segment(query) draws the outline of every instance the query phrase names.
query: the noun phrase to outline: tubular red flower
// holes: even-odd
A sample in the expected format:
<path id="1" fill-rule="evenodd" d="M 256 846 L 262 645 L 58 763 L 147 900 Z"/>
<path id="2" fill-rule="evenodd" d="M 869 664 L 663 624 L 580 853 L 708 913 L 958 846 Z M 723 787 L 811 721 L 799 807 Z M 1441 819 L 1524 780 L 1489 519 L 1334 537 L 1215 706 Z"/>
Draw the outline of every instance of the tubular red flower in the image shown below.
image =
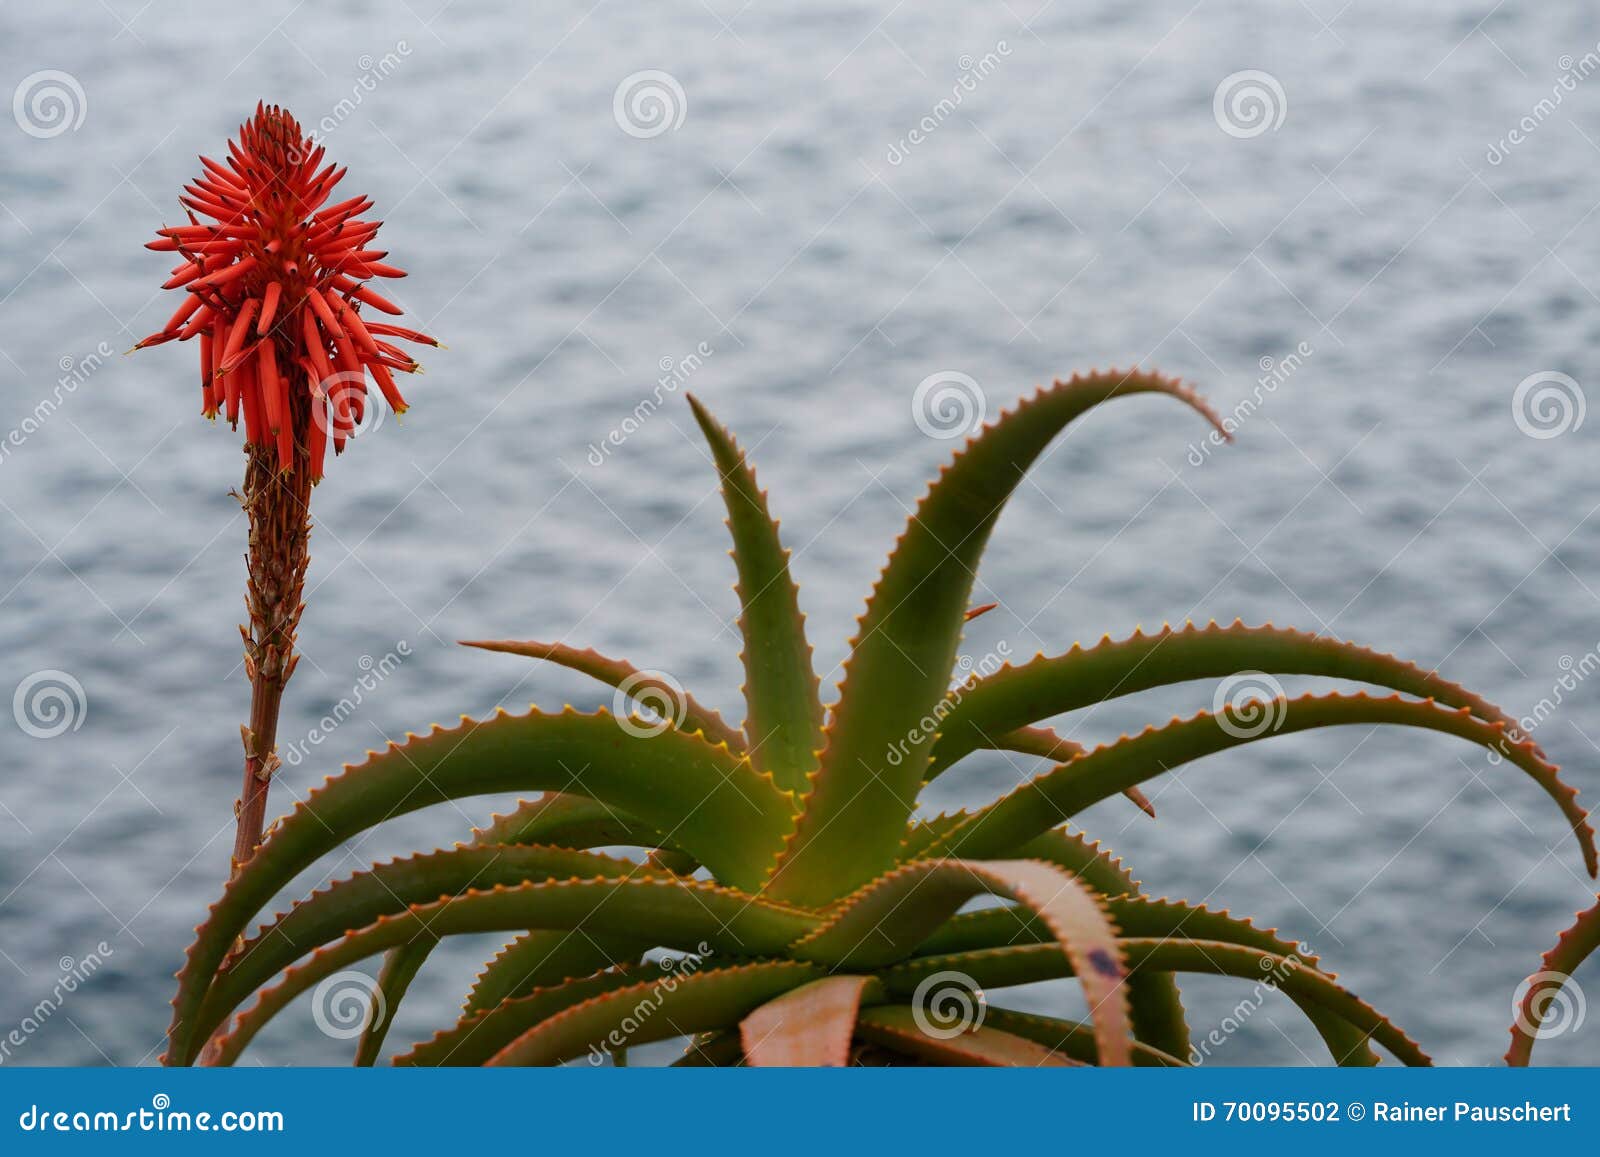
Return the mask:
<path id="1" fill-rule="evenodd" d="M 337 454 L 365 410 L 368 374 L 397 414 L 405 408 L 390 371 L 416 369 L 414 360 L 374 334 L 434 347 L 440 343 L 415 330 L 363 320 L 362 307 L 397 316 L 401 308 L 366 287 L 368 278 L 405 276 L 372 242 L 381 223 L 356 219 L 375 205 L 366 195 L 327 202 L 347 170 L 328 162 L 287 110 L 261 104 L 219 161 L 201 155 L 201 173 L 178 198 L 186 210 L 186 224 L 161 228 L 147 248 L 183 258 L 164 287 L 185 293 L 185 302 L 161 330 L 139 342 L 135 349 L 201 336 L 202 411 L 210 418 L 222 414 L 234 429 L 244 417 L 246 443 L 276 451 L 282 471 L 307 461 L 314 481 L 320 479 L 326 442 L 332 441 Z"/>

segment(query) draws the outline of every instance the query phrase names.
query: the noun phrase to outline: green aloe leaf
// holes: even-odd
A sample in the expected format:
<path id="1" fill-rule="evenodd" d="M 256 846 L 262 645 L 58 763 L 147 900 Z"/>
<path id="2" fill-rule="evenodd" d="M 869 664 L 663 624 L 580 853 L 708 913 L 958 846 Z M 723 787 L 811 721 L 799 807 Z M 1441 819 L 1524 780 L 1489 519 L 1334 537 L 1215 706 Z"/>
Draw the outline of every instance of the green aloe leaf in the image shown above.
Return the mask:
<path id="1" fill-rule="evenodd" d="M 843 1067 L 848 1063 L 857 1019 L 864 997 L 876 998 L 878 983 L 868 976 L 836 975 L 819 979 L 790 990 L 754 1010 L 741 1021 L 740 1035 L 744 1059 L 750 1067 Z"/>
<path id="2" fill-rule="evenodd" d="M 770 961 L 736 965 L 676 978 L 675 984 L 659 978 L 602 994 L 540 1021 L 489 1059 L 490 1065 L 552 1065 L 587 1054 L 595 1041 L 619 1041 L 614 1047 L 632 1047 L 688 1034 L 731 1027 L 762 1005 L 789 990 L 824 975 L 818 966 L 792 961 Z M 640 1014 L 646 1005 L 651 1009 L 648 1016 Z"/>
<path id="3" fill-rule="evenodd" d="M 935 1064 L 958 1066 L 999 1066 L 1060 1067 L 1079 1063 L 1065 1055 L 1026 1037 L 983 1025 L 971 1027 L 957 1035 L 929 1034 L 918 1020 L 918 1013 L 908 1006 L 883 1006 L 863 1011 L 857 1028 L 860 1037 Z"/>
<path id="4" fill-rule="evenodd" d="M 739 1067 L 745 1065 L 740 1036 L 736 1030 L 721 1030 L 709 1033 L 699 1034 L 692 1038 L 683 1055 L 672 1063 L 672 1067 L 696 1068 L 703 1067 Z"/>
<path id="5" fill-rule="evenodd" d="M 409 907 L 468 892 L 519 885 L 533 880 L 650 878 L 669 881 L 669 875 L 634 863 L 585 852 L 529 846 L 498 845 L 481 847 L 470 846 L 380 864 L 313 894 L 261 929 L 234 952 L 213 983 L 205 1007 L 233 1006 L 301 957 L 353 930 L 406 911 Z"/>
<path id="6" fill-rule="evenodd" d="M 725 744 L 735 754 L 746 754 L 746 746 L 741 732 L 726 723 L 715 710 L 703 706 L 679 687 L 664 682 L 659 674 L 639 669 L 625 661 L 606 657 L 591 649 L 579 649 L 563 644 L 532 641 L 473 640 L 461 642 L 464 646 L 547 661 L 585 674 L 615 689 L 623 689 L 629 695 L 658 693 L 669 706 L 668 715 L 679 730 L 699 733 L 712 744 Z"/>
<path id="7" fill-rule="evenodd" d="M 358 1041 L 354 1064 L 360 1067 L 369 1067 L 376 1064 L 399 1007 L 412 983 L 431 953 L 431 945 L 417 944 L 386 952 L 377 979 L 377 986 L 369 1003 L 368 1018 Z"/>
<path id="8" fill-rule="evenodd" d="M 167 1056 L 174 1063 L 190 1063 L 202 1041 L 194 1039 L 191 1021 L 213 975 L 234 941 L 272 897 L 319 857 L 385 819 L 440 802 L 496 792 L 577 790 L 661 832 L 736 887 L 755 888 L 792 825 L 791 797 L 730 752 L 689 734 L 668 730 L 642 742 L 631 738 L 608 713 L 584 715 L 569 711 L 558 715 L 498 716 L 410 738 L 327 781 L 293 808 L 226 888 L 190 948 L 180 974 Z"/>
<path id="9" fill-rule="evenodd" d="M 1229 976 L 1277 986 L 1302 1009 L 1314 1004 L 1339 1017 L 1407 1065 L 1430 1065 L 1428 1056 L 1391 1021 L 1325 975 L 1291 957 L 1237 944 L 1203 940 L 1125 937 L 1119 942 L 1133 976 L 1147 968 L 1159 971 Z M 918 958 L 889 967 L 880 975 L 891 998 L 910 996 L 927 977 L 946 971 L 960 971 L 987 990 L 1035 983 L 1074 975 L 1071 964 L 1051 945 L 1015 945 Z"/>
<path id="10" fill-rule="evenodd" d="M 472 892 L 410 907 L 406 912 L 385 917 L 318 950 L 283 974 L 281 982 L 260 992 L 254 1005 L 237 1017 L 230 1032 L 216 1040 L 216 1063 L 230 1064 L 256 1034 L 294 998 L 333 973 L 350 968 L 376 954 L 408 943 L 470 933 L 583 928 L 587 933 L 628 937 L 691 953 L 708 944 L 712 952 L 734 956 L 775 954 L 816 926 L 815 916 L 709 883 L 635 876 L 630 878 L 550 881 Z M 231 990 L 219 996 L 222 979 L 187 1029 L 204 1042 L 243 998 Z"/>
<path id="11" fill-rule="evenodd" d="M 1570 997 L 1562 995 L 1572 975 L 1600 946 L 1600 901 L 1578 915 L 1574 924 L 1561 933 L 1555 945 L 1541 957 L 1541 969 L 1526 979 L 1516 1007 L 1516 1016 L 1510 1030 L 1512 1042 L 1505 1059 L 1508 1065 L 1520 1067 L 1529 1065 L 1534 1044 L 1553 1019 L 1560 1029 L 1577 1027 L 1583 1017 L 1584 999 L 1581 991 Z"/>
<path id="12" fill-rule="evenodd" d="M 735 590 L 740 599 L 747 716 L 744 729 L 755 766 L 770 772 L 781 788 L 804 791 L 822 745 L 823 710 L 798 595 L 779 536 L 779 524 L 769 513 L 766 494 L 758 487 L 753 469 L 732 437 L 691 394 L 688 399 L 696 419 L 708 441 L 721 480 L 738 579 Z"/>
<path id="13" fill-rule="evenodd" d="M 525 932 L 506 945 L 480 972 L 463 1004 L 463 1012 L 469 1015 L 540 989 L 587 976 L 608 967 L 637 960 L 652 946 L 634 938 L 592 934 L 579 930 L 540 930 Z"/>
<path id="14" fill-rule="evenodd" d="M 473 831 L 473 844 L 480 846 L 500 844 L 540 844 L 580 850 L 611 845 L 655 846 L 660 835 L 617 813 L 615 809 L 586 797 L 553 792 L 522 802 L 509 814 L 495 816 L 487 827 Z M 409 987 L 431 953 L 432 944 L 420 943 L 389 951 L 381 969 L 368 1020 L 358 1044 L 356 1064 L 366 1066 L 375 1064 L 399 1007 Z M 590 972 L 602 966 L 596 963 L 581 972 Z M 566 934 L 552 934 L 564 939 Z"/>
<path id="15" fill-rule="evenodd" d="M 1256 949 L 1319 971 L 1331 981 L 1337 977 L 1323 969 L 1320 961 L 1306 946 L 1282 939 L 1274 931 L 1258 929 L 1247 919 L 1184 902 L 1132 894 L 1108 899 L 1107 908 L 1123 937 L 1223 942 Z M 988 909 L 955 917 L 919 947 L 918 956 L 937 956 L 1053 939 L 1048 928 L 1024 908 Z M 1335 1062 L 1344 1065 L 1370 1065 L 1378 1063 L 1362 1032 L 1319 1005 L 1311 1004 L 1302 1009 L 1324 1040 Z M 1168 1037 L 1176 1047 L 1160 1050 L 1187 1058 L 1191 1049 L 1187 1028 Z M 1130 987 L 1141 978 L 1172 979 L 1170 974 L 1139 971 L 1129 976 L 1130 1003 L 1136 998 Z"/>
<path id="16" fill-rule="evenodd" d="M 1225 629 L 1213 621 L 1202 629 L 1189 622 L 1179 631 L 1166 626 L 1154 634 L 1139 633 L 1118 642 L 1107 637 L 1089 649 L 1076 646 L 1064 655 L 1034 659 L 973 680 L 949 697 L 949 710 L 933 752 L 928 778 L 935 777 L 973 750 L 994 745 L 989 738 L 1050 717 L 1129 694 L 1197 679 L 1223 679 L 1242 672 L 1330 677 L 1371 684 L 1455 708 L 1466 708 L 1484 721 L 1504 723 L 1512 738 L 1520 738 L 1515 721 L 1493 704 L 1436 674 L 1389 655 L 1339 640 L 1266 625 L 1252 628 L 1237 620 Z"/>
<path id="17" fill-rule="evenodd" d="M 990 1005 L 984 1010 L 983 1025 L 1033 1041 L 1046 1047 L 1052 1052 L 1086 1064 L 1099 1064 L 1092 1026 L 1085 1023 L 1007 1009 Z M 1138 1067 L 1187 1067 L 1187 1062 L 1179 1057 L 1139 1041 L 1134 1042 L 1132 1056 L 1133 1064 Z"/>
<path id="18" fill-rule="evenodd" d="M 1113 397 L 1156 392 L 1179 398 L 1220 426 L 1200 401 L 1178 381 L 1136 371 L 1081 376 L 1043 390 L 970 440 L 924 496 L 881 574 L 861 619 L 826 731 L 826 744 L 798 825 L 774 873 L 774 894 L 816 907 L 866 883 L 895 863 L 905 824 L 912 813 L 939 725 L 930 718 L 947 693 L 978 562 L 996 520 L 1022 475 L 1064 427 L 1086 411 Z"/>
<path id="19" fill-rule="evenodd" d="M 908 955 L 973 896 L 987 894 L 1005 896 L 1031 908 L 1050 931 L 1062 955 L 1071 959 L 1091 1012 L 1099 1047 L 1106 1064 L 1128 1064 L 1131 1030 L 1121 957 L 1115 927 L 1099 895 L 1075 874 L 1046 862 L 1023 860 L 981 862 L 948 860 L 921 862 L 896 869 L 842 901 L 827 922 L 789 948 L 792 955 L 842 968 L 875 967 Z"/>
<path id="20" fill-rule="evenodd" d="M 1080 833 L 1057 829 L 1042 834 L 1006 855 L 1047 861 L 1074 873 L 1104 898 L 1141 895 L 1141 887 L 1121 861 Z M 1181 994 L 1174 976 L 1146 970 L 1128 978 L 1125 986 L 1136 1040 L 1164 1052 L 1186 1057 L 1189 1046 L 1189 1034 Z M 958 917 L 940 933 L 958 925 L 964 918 Z"/>
<path id="21" fill-rule="evenodd" d="M 1205 712 L 1096 749 L 1032 780 L 943 833 L 921 852 L 939 856 L 982 857 L 1007 854 L 1010 849 L 1121 790 L 1173 770 L 1197 758 L 1246 743 L 1316 728 L 1352 724 L 1395 724 L 1440 731 L 1480 744 L 1525 772 L 1558 804 L 1573 829 L 1591 876 L 1597 868 L 1594 840 L 1585 810 L 1576 803 L 1576 791 L 1562 783 L 1555 768 L 1538 757 L 1530 743 L 1510 740 L 1503 723 L 1485 723 L 1464 707 L 1451 712 L 1426 701 L 1335 694 L 1228 707 L 1220 716 Z"/>
<path id="22" fill-rule="evenodd" d="M 635 964 L 538 988 L 463 1017 L 457 1024 L 393 1059 L 396 1067 L 468 1067 L 484 1065 L 498 1051 L 544 1019 L 599 995 L 636 985 L 651 974 L 649 969 Z"/>
<path id="23" fill-rule="evenodd" d="M 1021 727 L 997 736 L 984 735 L 980 746 L 996 750 L 1007 751 L 1044 758 L 1060 763 L 1083 753 L 1085 749 L 1081 745 L 1060 736 L 1048 727 Z M 1154 806 L 1141 790 L 1135 787 L 1124 790 L 1123 794 L 1151 818 L 1157 818 Z"/>

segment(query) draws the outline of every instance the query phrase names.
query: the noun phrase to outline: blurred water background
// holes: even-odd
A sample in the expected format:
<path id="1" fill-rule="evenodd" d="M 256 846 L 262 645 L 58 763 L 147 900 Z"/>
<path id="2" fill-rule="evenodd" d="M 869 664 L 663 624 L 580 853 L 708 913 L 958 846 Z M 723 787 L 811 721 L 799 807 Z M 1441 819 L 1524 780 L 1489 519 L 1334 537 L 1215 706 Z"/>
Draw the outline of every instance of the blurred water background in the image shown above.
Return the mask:
<path id="1" fill-rule="evenodd" d="M 1154 399 L 1117 403 L 1078 428 L 1021 488 L 993 538 L 977 598 L 1003 604 L 969 630 L 966 653 L 1026 656 L 1187 617 L 1291 624 L 1396 649 L 1526 714 L 1600 645 L 1596 434 L 1574 408 L 1596 379 L 1600 24 L 1580 6 L 1503 3 L 979 3 L 759 5 L 697 0 L 648 5 L 480 2 L 205 3 L 0 5 L 0 90 L 50 69 L 69 74 L 72 127 L 0 122 L 0 424 L 13 438 L 0 459 L 0 693 L 60 671 L 84 689 L 65 733 L 39 739 L 0 714 L 0 1034 L 24 1024 L 66 971 L 103 956 L 97 972 L 3 1057 L 6 1064 L 153 1063 L 181 951 L 226 871 L 247 692 L 238 647 L 244 526 L 229 492 L 243 469 L 236 436 L 199 418 L 193 347 L 121 355 L 176 305 L 144 240 L 178 216 L 176 194 L 261 98 L 288 104 L 375 199 L 407 311 L 449 345 L 411 386 L 413 412 L 356 444 L 317 493 L 310 604 L 279 738 L 311 751 L 274 789 L 279 805 L 368 748 L 460 713 L 611 701 L 579 676 L 454 645 L 483 635 L 567 640 L 670 672 L 726 715 L 740 716 L 732 575 L 713 478 L 674 372 L 750 445 L 791 546 L 824 685 L 831 689 L 866 591 L 911 505 L 955 444 L 920 429 L 912 396 L 930 374 L 967 374 L 993 414 L 1057 373 L 1134 361 L 1193 379 L 1224 410 L 1247 404 L 1235 447 L 1207 453 L 1192 415 Z M 1557 812 L 1529 782 L 1439 735 L 1346 729 L 1255 744 L 1154 783 L 1157 823 L 1116 799 L 1084 817 L 1156 893 L 1208 900 L 1310 941 L 1349 986 L 1394 1015 L 1444 1063 L 1487 1064 L 1503 1053 L 1513 987 L 1593 891 Z M 320 866 L 329 877 L 417 847 L 448 846 L 507 800 L 406 816 Z M 1597 686 L 1575 679 L 1537 736 L 1587 794 L 1600 792 Z M 442 1026 L 493 943 L 476 939 L 438 951 L 400 1015 L 399 1044 Z M 1217 1050 L 1211 1063 L 1307 1063 L 1315 1037 L 1276 999 Z M 1211 704 L 1212 686 L 1116 702 L 1062 726 L 1102 739 Z M 342 1061 L 352 1045 L 323 1036 L 303 1003 L 256 1044 L 251 1062 Z M 982 801 L 1029 771 L 992 755 L 938 782 L 936 806 Z M 646 70 L 670 76 L 667 126 L 618 121 L 618 86 Z M 1250 986 L 1204 980 L 1188 987 L 1196 1030 L 1216 1027 Z M 1548 1063 L 1600 1060 L 1594 1026 L 1540 1046 Z M 376 666 L 394 666 L 340 727 L 318 724 Z M 1069 986 L 1022 994 L 1033 1007 L 1072 1010 Z M 610 447 L 641 399 L 664 403 Z"/>

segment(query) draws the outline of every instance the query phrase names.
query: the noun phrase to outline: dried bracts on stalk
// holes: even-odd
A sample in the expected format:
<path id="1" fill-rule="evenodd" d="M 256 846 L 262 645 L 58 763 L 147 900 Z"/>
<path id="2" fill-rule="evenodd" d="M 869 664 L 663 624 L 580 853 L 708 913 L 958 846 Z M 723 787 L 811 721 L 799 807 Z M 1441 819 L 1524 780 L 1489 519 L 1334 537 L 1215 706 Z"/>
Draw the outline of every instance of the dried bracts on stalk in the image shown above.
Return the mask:
<path id="1" fill-rule="evenodd" d="M 164 288 L 181 290 L 185 300 L 161 331 L 142 340 L 136 348 L 199 337 L 202 410 L 211 419 L 222 413 L 235 430 L 243 420 L 248 465 L 241 500 L 249 519 L 247 623 L 241 629 L 253 697 L 249 722 L 243 729 L 245 768 L 234 857 L 235 868 L 250 858 L 262 835 L 268 786 L 277 761 L 275 739 L 281 694 L 296 664 L 295 644 L 307 568 L 310 489 L 322 476 L 329 441 L 338 454 L 376 404 L 388 404 L 398 415 L 407 408 L 393 375 L 419 372 L 418 363 L 394 341 L 438 345 L 419 331 L 367 318 L 401 314 L 400 308 L 368 286 L 371 278 L 404 276 L 373 243 L 381 223 L 360 220 L 375 203 L 364 195 L 331 201 L 344 173 L 282 108 L 259 106 L 221 162 L 201 156 L 203 171 L 180 196 L 188 223 L 160 229 L 148 248 L 181 258 Z M 369 378 L 384 398 L 380 403 L 369 397 Z"/>
<path id="2" fill-rule="evenodd" d="M 404 276 L 374 244 L 381 222 L 359 219 L 375 203 L 361 195 L 329 203 L 347 170 L 324 160 L 325 149 L 304 137 L 296 120 L 281 108 L 260 106 L 222 162 L 201 156 L 203 170 L 180 198 L 189 223 L 160 229 L 148 249 L 177 253 L 181 259 L 163 288 L 183 290 L 186 299 L 163 329 L 139 342 L 138 349 L 173 340 L 200 338 L 202 409 L 209 418 L 223 413 L 234 428 L 243 420 L 247 444 L 275 450 L 280 470 L 297 469 L 296 447 L 303 445 L 312 481 L 320 480 L 328 441 L 338 453 L 366 414 L 369 377 L 397 415 L 408 408 L 393 375 L 419 372 L 419 365 L 395 340 L 437 346 L 435 339 L 409 328 L 363 318 L 362 309 L 397 316 L 402 310 L 366 284 L 372 279 Z"/>

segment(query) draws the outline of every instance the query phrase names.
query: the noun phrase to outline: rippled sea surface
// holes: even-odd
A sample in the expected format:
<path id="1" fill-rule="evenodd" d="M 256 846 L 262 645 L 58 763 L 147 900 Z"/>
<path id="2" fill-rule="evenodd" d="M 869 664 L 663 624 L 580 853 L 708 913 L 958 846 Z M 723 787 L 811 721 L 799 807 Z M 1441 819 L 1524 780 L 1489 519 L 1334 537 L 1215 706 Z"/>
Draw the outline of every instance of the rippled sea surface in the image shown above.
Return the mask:
<path id="1" fill-rule="evenodd" d="M 174 967 L 226 871 L 248 688 L 239 660 L 244 525 L 230 492 L 243 471 L 237 436 L 200 419 L 192 346 L 121 354 L 174 309 L 150 232 L 177 219 L 177 192 L 263 97 L 314 123 L 383 219 L 405 309 L 449 345 L 411 386 L 414 410 L 353 447 L 317 492 L 311 591 L 279 739 L 309 752 L 274 789 L 281 806 L 369 748 L 464 713 L 611 702 L 578 676 L 454 644 L 485 635 L 572 641 L 669 672 L 726 715 L 741 716 L 736 609 L 719 497 L 680 387 L 655 382 L 704 345 L 688 384 L 751 448 L 788 539 L 825 687 L 831 689 L 868 587 L 926 481 L 959 443 L 924 433 L 912 400 L 930 374 L 967 375 L 991 418 L 1024 392 L 1076 368 L 1137 363 L 1184 376 L 1241 419 L 1234 447 L 1208 450 L 1193 415 L 1159 399 L 1117 402 L 1073 429 L 1020 489 L 996 531 L 974 599 L 1002 604 L 968 631 L 965 654 L 1026 656 L 1188 618 L 1274 622 L 1365 641 L 1443 670 L 1521 715 L 1547 699 L 1537 737 L 1585 793 L 1600 793 L 1600 683 L 1584 681 L 1600 641 L 1600 419 L 1568 410 L 1600 376 L 1600 90 L 1593 23 L 1575 8 L 1527 3 L 1122 3 L 740 4 L 258 3 L 240 7 L 113 0 L 0 8 L 0 90 L 48 69 L 70 74 L 82 124 L 48 136 L 0 119 L 0 693 L 67 676 L 66 729 L 0 715 L 0 1033 L 26 1028 L 4 1063 L 151 1063 L 159 1053 Z M 1258 743 L 1151 782 L 1158 822 L 1116 798 L 1082 817 L 1155 892 L 1223 905 L 1312 943 L 1332 969 L 1448 1063 L 1487 1064 L 1502 1054 L 1514 987 L 1593 890 L 1559 814 L 1530 782 L 1446 736 L 1348 728 Z M 322 862 L 304 889 L 392 854 L 453 843 L 508 799 L 409 815 Z M 393 1039 L 422 1037 L 446 1022 L 492 940 L 445 946 L 413 989 Z M 1275 998 L 1217 1050 L 1212 1063 L 1308 1063 L 1315 1037 Z M 1215 687 L 1195 684 L 1060 720 L 1078 739 L 1104 739 L 1210 705 Z M 265 1063 L 347 1058 L 302 1003 L 249 1054 Z M 623 132 L 614 105 L 619 84 L 646 69 L 668 73 L 673 126 Z M 991 754 L 937 783 L 935 808 L 981 802 L 1033 770 Z M 1196 1031 L 1219 1025 L 1251 986 L 1206 980 L 1188 988 Z M 1545 1062 L 1600 1061 L 1594 1026 L 1539 1046 Z M 33 1009 L 91 956 L 103 966 L 36 1027 Z M 1244 71 L 1266 108 L 1213 100 L 1224 79 Z M 1024 992 L 1031 1008 L 1073 1010 L 1069 987 Z M 320 723 L 343 698 L 360 701 L 341 726 Z"/>

